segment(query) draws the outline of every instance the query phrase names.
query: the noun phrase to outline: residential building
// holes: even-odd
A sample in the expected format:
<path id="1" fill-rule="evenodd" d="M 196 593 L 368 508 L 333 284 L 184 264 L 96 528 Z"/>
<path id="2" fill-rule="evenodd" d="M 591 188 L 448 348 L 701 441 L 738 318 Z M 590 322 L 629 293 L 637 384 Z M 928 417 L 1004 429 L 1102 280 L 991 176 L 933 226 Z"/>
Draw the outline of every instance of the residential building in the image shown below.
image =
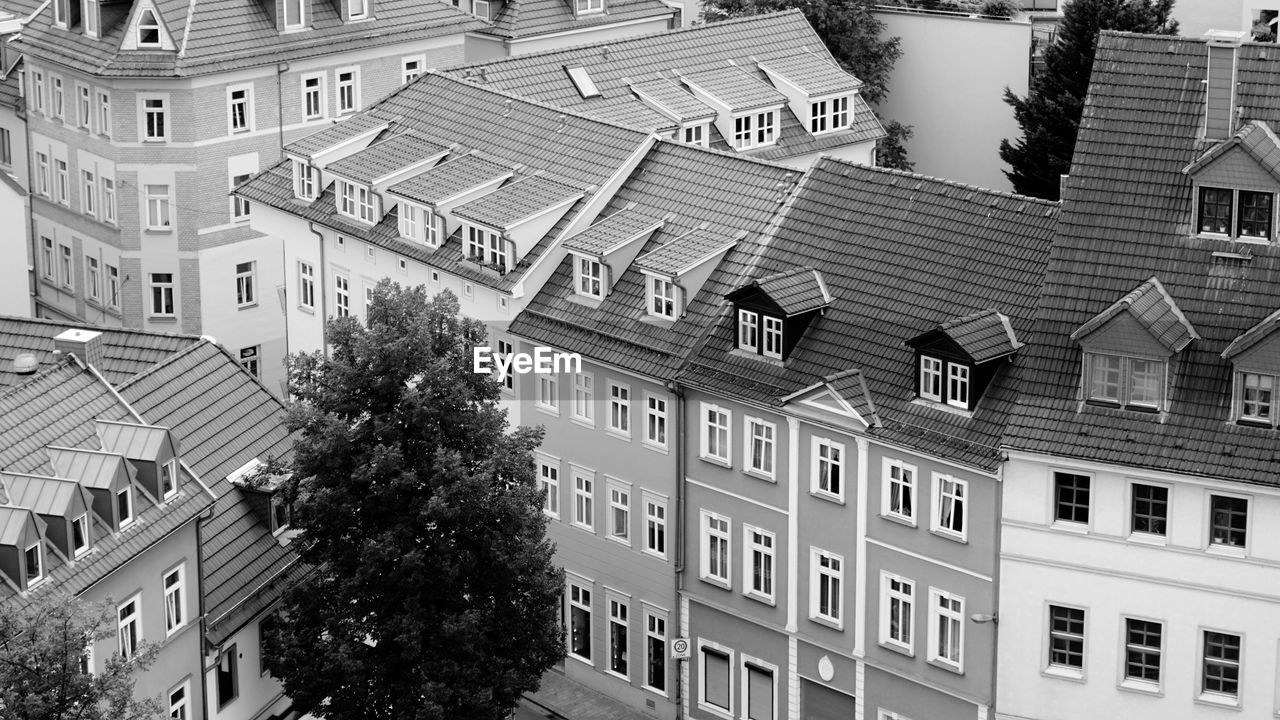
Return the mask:
<path id="1" fill-rule="evenodd" d="M 1001 556 L 999 718 L 1151 718 L 1268 717 L 1276 713 L 1280 549 L 1264 530 L 1280 505 L 1275 481 L 1274 332 L 1279 304 L 1275 209 L 1280 180 L 1274 161 L 1280 116 L 1274 104 L 1280 61 L 1272 44 L 1240 43 L 1237 35 L 1192 39 L 1102 33 L 1032 344 L 1019 358 L 1020 400 L 1006 436 Z"/>
<path id="2" fill-rule="evenodd" d="M 704 343 L 678 375 L 684 406 L 682 622 L 690 647 L 684 696 L 689 718 L 987 718 L 992 709 L 995 671 L 1000 434 L 1014 395 L 1008 372 L 1027 335 L 1057 215 L 1055 204 L 919 176 L 823 159 L 802 179 L 740 280 L 716 299 L 721 307 Z"/>
<path id="3" fill-rule="evenodd" d="M 779 162 L 804 170 L 821 154 L 869 165 L 874 164 L 875 142 L 886 134 L 859 92 L 861 81 L 841 69 L 800 9 L 693 26 L 672 32 L 570 47 L 452 69 L 448 73 L 477 84 L 677 141 Z"/>
<path id="4" fill-rule="evenodd" d="M 11 227 L 15 241 L 12 245 L 14 255 L 9 263 L 0 270 L 0 312 L 28 316 L 32 315 L 32 305 L 30 291 L 30 277 L 25 260 L 30 261 L 30 244 L 24 241 L 30 236 L 29 227 L 21 220 L 29 216 L 29 193 L 17 176 L 0 167 L 0 217 L 16 219 L 22 224 L 17 227 Z M 6 136 L 0 127 L 0 144 Z"/>
<path id="5" fill-rule="evenodd" d="M 616 40 L 663 31 L 690 22 L 684 2 L 657 0 L 536 0 L 460 0 L 470 5 L 472 14 L 493 24 L 482 32 L 501 41 L 501 45 L 489 43 L 482 49 L 490 57 L 512 56 L 569 46 Z M 482 58 L 469 56 L 468 61 L 473 62 Z"/>

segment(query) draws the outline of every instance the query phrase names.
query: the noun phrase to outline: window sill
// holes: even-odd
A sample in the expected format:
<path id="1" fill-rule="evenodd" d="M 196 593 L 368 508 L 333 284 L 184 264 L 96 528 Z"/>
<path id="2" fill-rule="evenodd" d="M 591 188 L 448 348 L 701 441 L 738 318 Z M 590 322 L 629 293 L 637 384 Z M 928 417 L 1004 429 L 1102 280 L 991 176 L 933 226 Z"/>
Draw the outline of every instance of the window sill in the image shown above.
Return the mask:
<path id="1" fill-rule="evenodd" d="M 584 658 L 573 653 L 569 652 L 570 653 L 566 653 L 566 658 L 572 659 L 585 665 L 589 667 L 594 667 L 594 662 L 588 658 Z"/>
<path id="2" fill-rule="evenodd" d="M 315 315 L 315 309 L 310 307 L 298 306 L 297 309 L 301 312 L 311 315 Z"/>
<path id="3" fill-rule="evenodd" d="M 647 440 L 642 440 L 642 446 L 652 451 L 660 453 L 665 455 L 669 454 L 669 446 L 652 442 Z"/>
<path id="4" fill-rule="evenodd" d="M 698 709 L 711 714 L 715 716 L 725 718 L 729 720 L 733 720 L 735 718 L 729 710 L 721 707 L 709 704 L 699 700 L 697 704 L 698 705 Z"/>
<path id="5" fill-rule="evenodd" d="M 606 667 L 605 674 L 615 679 L 620 680 L 629 684 L 630 680 L 628 676 L 619 673 Z"/>
<path id="6" fill-rule="evenodd" d="M 965 535 L 954 533 L 956 532 L 934 527 L 929 531 L 934 535 L 946 539 L 950 541 L 962 544 L 967 544 L 967 538 Z"/>
<path id="7" fill-rule="evenodd" d="M 144 229 L 144 233 L 149 234 L 172 234 L 174 230 L 170 227 L 156 228 L 152 227 L 148 227 Z"/>
<path id="8" fill-rule="evenodd" d="M 763 481 L 776 484 L 777 480 L 775 474 L 768 474 L 762 471 L 756 469 L 748 468 L 743 471 L 745 475 L 747 475 Z"/>
<path id="9" fill-rule="evenodd" d="M 1144 695 L 1162 697 L 1163 693 L 1159 684 L 1141 680 L 1131 679 L 1125 679 L 1118 684 L 1117 688 L 1123 691 L 1132 692 Z"/>
<path id="10" fill-rule="evenodd" d="M 1089 527 L 1087 523 L 1080 523 L 1071 521 L 1055 520 L 1050 525 L 1051 529 L 1064 532 L 1081 535 L 1087 535 L 1089 532 Z"/>
<path id="11" fill-rule="evenodd" d="M 809 495 L 814 498 L 840 505 L 844 505 L 845 501 L 842 495 L 838 495 L 820 490 L 810 490 Z"/>
<path id="12" fill-rule="evenodd" d="M 1246 427 L 1262 429 L 1272 429 L 1275 427 L 1270 421 L 1263 419 L 1254 419 L 1242 417 L 1236 420 L 1235 424 L 1242 427 Z"/>
<path id="13" fill-rule="evenodd" d="M 576 522 L 571 523 L 572 527 L 587 533 L 594 535 L 594 530 L 593 526 L 587 526 L 582 524 L 575 521 Z"/>
<path id="14" fill-rule="evenodd" d="M 774 598 L 751 590 L 749 590 L 743 593 L 743 595 L 748 598 L 755 601 L 772 607 L 776 607 L 776 602 Z"/>
<path id="15" fill-rule="evenodd" d="M 665 552 L 661 553 L 649 548 L 643 548 L 642 553 L 648 556 L 659 560 L 663 562 L 667 562 L 667 556 Z"/>
<path id="16" fill-rule="evenodd" d="M 1210 554 L 1219 555 L 1224 557 L 1239 558 L 1245 558 L 1247 554 L 1246 547 L 1217 544 L 1212 543 L 1207 546 L 1205 551 Z"/>
<path id="17" fill-rule="evenodd" d="M 731 469 L 732 465 L 728 460 L 713 456 L 703 455 L 699 455 L 699 459 L 707 463 Z"/>
<path id="18" fill-rule="evenodd" d="M 1132 542 L 1140 544 L 1161 547 L 1167 546 L 1168 540 L 1166 536 L 1148 533 L 1132 532 L 1127 539 Z"/>
<path id="19" fill-rule="evenodd" d="M 584 418 L 575 415 L 571 415 L 570 419 L 573 424 L 589 429 L 594 430 L 596 426 L 593 419 Z"/>
<path id="20" fill-rule="evenodd" d="M 728 591 L 732 590 L 731 585 L 729 581 L 715 576 L 705 575 L 701 575 L 699 579 L 703 582 L 718 588 Z"/>
<path id="21" fill-rule="evenodd" d="M 663 698 L 669 698 L 668 694 L 664 691 L 647 685 L 643 685 L 642 689 Z"/>
<path id="22" fill-rule="evenodd" d="M 1209 705 L 1214 707 L 1238 710 L 1242 709 L 1240 701 L 1238 697 L 1224 695 L 1206 692 L 1202 692 L 1196 697 L 1195 703 Z"/>
<path id="23" fill-rule="evenodd" d="M 817 624 L 839 631 L 843 631 L 843 623 L 840 621 L 825 617 L 814 615 L 810 615 L 809 620 Z"/>
<path id="24" fill-rule="evenodd" d="M 1042 676 L 1082 683 L 1086 682 L 1086 678 L 1083 669 L 1079 669 L 1053 665 L 1049 665 L 1041 671 Z"/>
<path id="25" fill-rule="evenodd" d="M 560 517 L 559 514 L 543 508 L 542 513 L 551 519 L 559 521 Z"/>
<path id="26" fill-rule="evenodd" d="M 535 403 L 534 408 L 537 411 L 544 414 L 558 418 L 560 415 L 558 408 L 554 407 L 551 407 Z"/>
<path id="27" fill-rule="evenodd" d="M 626 433 L 609 427 L 606 431 L 607 434 L 613 437 L 626 442 L 630 442 L 632 438 L 630 433 Z"/>
<path id="28" fill-rule="evenodd" d="M 149 322 L 167 323 L 176 323 L 179 319 L 174 315 L 166 315 L 162 316 L 151 315 L 146 318 Z"/>
<path id="29" fill-rule="evenodd" d="M 887 650 L 909 657 L 914 657 L 914 650 L 913 646 L 900 644 L 898 642 L 886 639 L 878 642 L 879 646 Z"/>
<path id="30" fill-rule="evenodd" d="M 258 302 L 254 302 L 236 306 L 238 310 L 243 310 L 252 309 L 258 307 Z"/>
<path id="31" fill-rule="evenodd" d="M 906 517 L 889 512 L 887 513 L 881 513 L 880 516 L 882 519 L 908 527 L 913 528 L 917 527 L 917 524 L 914 518 L 910 517 Z"/>
<path id="32" fill-rule="evenodd" d="M 618 535 L 612 535 L 607 536 L 609 540 L 617 544 L 630 548 L 631 546 L 631 542 L 629 538 L 617 536 Z"/>

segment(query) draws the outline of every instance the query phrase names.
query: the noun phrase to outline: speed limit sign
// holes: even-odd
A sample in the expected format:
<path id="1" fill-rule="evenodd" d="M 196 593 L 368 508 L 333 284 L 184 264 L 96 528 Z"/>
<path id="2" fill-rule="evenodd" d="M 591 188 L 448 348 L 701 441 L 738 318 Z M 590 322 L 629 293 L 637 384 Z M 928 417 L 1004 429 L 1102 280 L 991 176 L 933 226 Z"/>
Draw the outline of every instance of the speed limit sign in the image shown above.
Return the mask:
<path id="1" fill-rule="evenodd" d="M 672 657 L 675 659 L 688 659 L 690 655 L 690 641 L 686 638 L 677 638 L 672 641 Z"/>

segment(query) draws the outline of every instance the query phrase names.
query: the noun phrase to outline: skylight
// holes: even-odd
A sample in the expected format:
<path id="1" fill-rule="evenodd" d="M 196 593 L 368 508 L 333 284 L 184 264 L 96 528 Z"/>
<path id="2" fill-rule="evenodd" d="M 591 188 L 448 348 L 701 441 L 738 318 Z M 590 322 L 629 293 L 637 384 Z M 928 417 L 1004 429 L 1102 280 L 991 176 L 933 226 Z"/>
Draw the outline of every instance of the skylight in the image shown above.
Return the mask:
<path id="1" fill-rule="evenodd" d="M 580 66 L 576 67 L 567 67 L 566 65 L 565 70 L 583 99 L 597 97 L 601 94 L 589 74 L 586 68 Z"/>

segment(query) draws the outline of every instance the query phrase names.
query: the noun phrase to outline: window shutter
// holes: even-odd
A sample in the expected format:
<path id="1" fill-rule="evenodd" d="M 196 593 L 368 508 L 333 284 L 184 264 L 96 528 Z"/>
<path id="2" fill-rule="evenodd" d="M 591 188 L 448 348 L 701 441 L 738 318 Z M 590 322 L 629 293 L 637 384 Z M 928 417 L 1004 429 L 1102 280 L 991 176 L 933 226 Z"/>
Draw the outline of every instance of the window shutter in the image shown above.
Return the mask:
<path id="1" fill-rule="evenodd" d="M 774 706 L 772 672 L 747 663 L 748 689 L 748 720 L 774 720 Z"/>

